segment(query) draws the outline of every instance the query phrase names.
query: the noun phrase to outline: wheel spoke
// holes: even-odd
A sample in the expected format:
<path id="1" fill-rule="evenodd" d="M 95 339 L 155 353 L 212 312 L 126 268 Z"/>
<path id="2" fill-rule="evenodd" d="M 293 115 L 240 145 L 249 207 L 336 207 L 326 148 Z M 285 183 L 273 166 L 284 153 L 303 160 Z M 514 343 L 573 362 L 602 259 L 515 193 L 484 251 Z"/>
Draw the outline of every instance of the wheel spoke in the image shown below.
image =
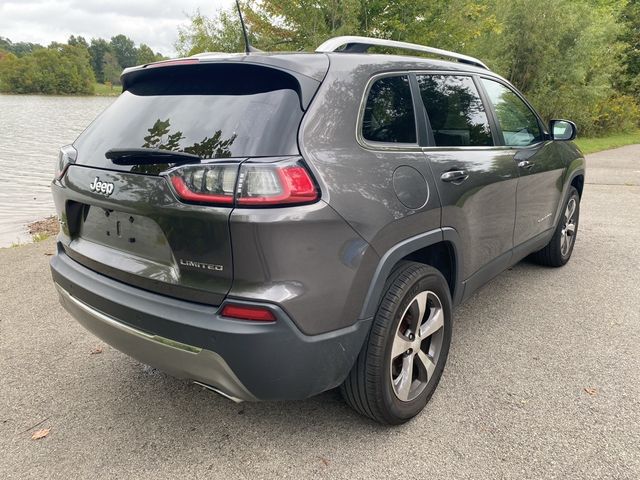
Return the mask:
<path id="1" fill-rule="evenodd" d="M 436 367 L 436 365 L 432 359 L 425 353 L 421 349 L 417 354 L 417 358 L 422 368 L 426 371 L 427 375 L 427 382 L 431 377 Z"/>
<path id="2" fill-rule="evenodd" d="M 418 309 L 418 313 L 415 319 L 414 318 L 414 323 L 411 327 L 411 331 L 417 336 L 420 334 L 419 329 L 423 319 L 426 311 L 428 292 L 422 292 L 416 296 L 415 301 L 417 304 Z"/>
<path id="3" fill-rule="evenodd" d="M 405 337 L 401 332 L 397 332 L 393 342 L 391 358 L 393 360 L 399 356 L 406 353 L 412 346 L 412 342 Z"/>
<path id="4" fill-rule="evenodd" d="M 409 395 L 412 382 L 414 355 L 408 355 L 403 358 L 403 363 L 401 372 L 394 381 L 394 386 L 399 399 L 405 401 L 409 400 Z"/>
<path id="5" fill-rule="evenodd" d="M 432 335 L 441 329 L 444 325 L 444 317 L 442 308 L 434 307 L 432 312 L 430 316 L 420 328 L 420 338 L 425 339 Z"/>
<path id="6" fill-rule="evenodd" d="M 575 212 L 576 208 L 576 203 L 574 199 L 572 198 L 569 202 L 566 209 L 565 216 L 567 222 L 572 218 Z"/>

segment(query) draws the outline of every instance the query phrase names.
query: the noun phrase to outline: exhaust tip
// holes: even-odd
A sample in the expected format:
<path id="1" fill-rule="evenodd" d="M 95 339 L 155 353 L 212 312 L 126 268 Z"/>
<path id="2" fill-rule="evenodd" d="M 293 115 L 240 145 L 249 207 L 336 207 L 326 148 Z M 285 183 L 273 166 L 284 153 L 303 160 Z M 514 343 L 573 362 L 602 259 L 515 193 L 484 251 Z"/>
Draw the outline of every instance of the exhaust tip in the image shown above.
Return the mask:
<path id="1" fill-rule="evenodd" d="M 217 388 L 207 384 L 197 381 L 194 380 L 193 383 L 202 387 L 206 389 L 214 392 L 225 398 L 226 398 L 236 403 L 243 403 L 244 400 L 241 399 L 228 394 L 221 390 Z"/>

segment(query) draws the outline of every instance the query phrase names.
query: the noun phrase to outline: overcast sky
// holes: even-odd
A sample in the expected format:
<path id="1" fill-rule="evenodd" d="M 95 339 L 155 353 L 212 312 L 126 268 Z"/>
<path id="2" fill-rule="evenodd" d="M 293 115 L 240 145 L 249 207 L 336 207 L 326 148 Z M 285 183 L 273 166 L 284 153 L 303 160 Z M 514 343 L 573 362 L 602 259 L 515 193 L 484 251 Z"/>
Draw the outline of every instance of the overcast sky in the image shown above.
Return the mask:
<path id="1" fill-rule="evenodd" d="M 93 37 L 101 37 L 107 39 L 122 32 L 137 43 L 145 43 L 155 50 L 169 56 L 174 55 L 175 51 L 173 45 L 176 39 L 178 25 L 187 23 L 186 14 L 192 14 L 198 7 L 203 14 L 211 14 L 221 7 L 227 7 L 233 4 L 233 0 L 27 0 L 0 0 L 0 36 L 7 37 L 14 42 L 22 41 L 38 43 L 46 45 L 53 41 L 65 42 L 71 34 L 84 36 L 88 41 Z"/>

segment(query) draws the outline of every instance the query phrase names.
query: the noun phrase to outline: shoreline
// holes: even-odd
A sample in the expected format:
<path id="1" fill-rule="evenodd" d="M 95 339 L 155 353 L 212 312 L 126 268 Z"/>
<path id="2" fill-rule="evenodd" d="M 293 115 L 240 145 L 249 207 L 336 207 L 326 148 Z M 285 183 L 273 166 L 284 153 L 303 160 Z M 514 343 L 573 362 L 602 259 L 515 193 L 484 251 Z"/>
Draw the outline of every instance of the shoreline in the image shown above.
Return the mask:
<path id="1" fill-rule="evenodd" d="M 27 230 L 34 240 L 35 241 L 39 241 L 58 234 L 59 230 L 59 224 L 56 214 L 43 219 L 37 220 L 27 224 Z"/>

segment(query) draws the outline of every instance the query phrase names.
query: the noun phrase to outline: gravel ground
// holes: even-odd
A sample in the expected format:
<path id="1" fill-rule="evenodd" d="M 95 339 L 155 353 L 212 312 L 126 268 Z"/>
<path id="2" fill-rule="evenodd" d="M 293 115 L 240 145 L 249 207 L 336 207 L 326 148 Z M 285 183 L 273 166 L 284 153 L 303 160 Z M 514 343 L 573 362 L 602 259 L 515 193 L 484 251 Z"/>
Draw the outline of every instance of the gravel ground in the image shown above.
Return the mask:
<path id="1" fill-rule="evenodd" d="M 349 410 L 334 391 L 302 402 L 238 404 L 139 364 L 96 339 L 74 322 L 59 305 L 46 264 L 55 247 L 53 240 L 0 251 L 0 478 L 336 478 L 449 478 L 640 479 L 640 199 L 640 145 L 590 156 L 578 238 L 571 263 L 562 269 L 549 269 L 523 262 L 498 277 L 457 310 L 451 354 L 441 384 L 424 413 L 405 426 L 384 429 Z M 32 441 L 34 431 L 50 429 L 47 437 Z"/>

